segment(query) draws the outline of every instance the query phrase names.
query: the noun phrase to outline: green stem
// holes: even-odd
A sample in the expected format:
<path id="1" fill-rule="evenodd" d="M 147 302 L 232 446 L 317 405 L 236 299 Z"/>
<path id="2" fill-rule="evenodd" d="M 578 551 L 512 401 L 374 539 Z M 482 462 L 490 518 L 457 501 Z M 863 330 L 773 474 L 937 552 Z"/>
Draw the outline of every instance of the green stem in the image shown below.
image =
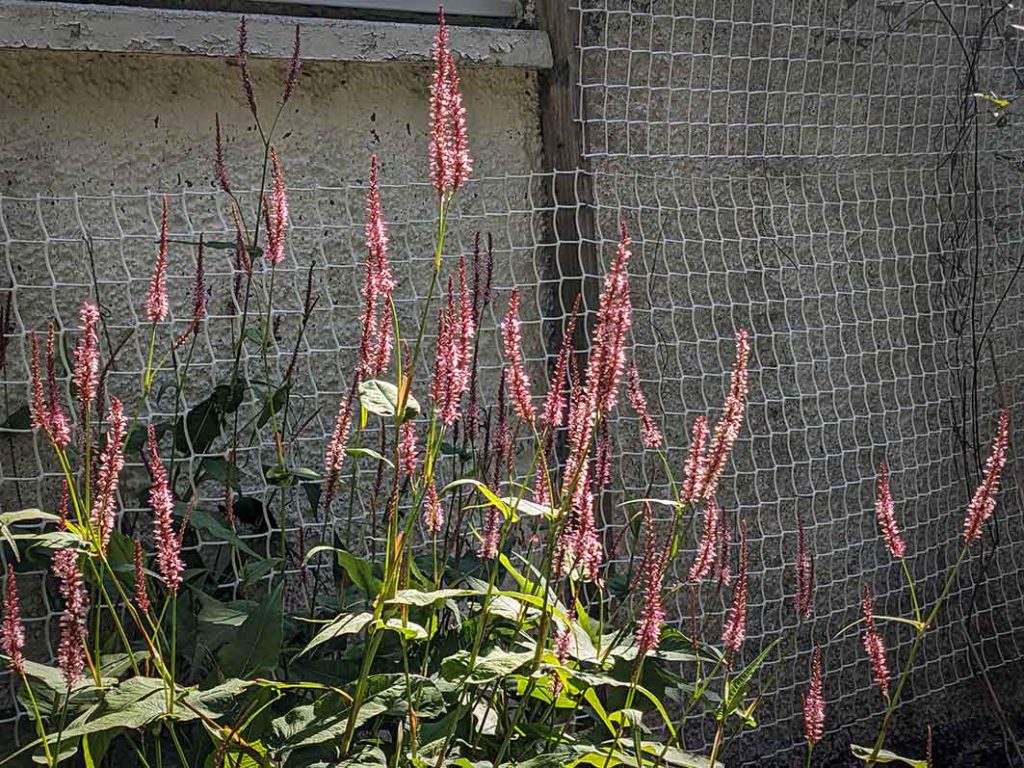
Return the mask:
<path id="1" fill-rule="evenodd" d="M 28 694 L 34 717 L 38 734 L 42 742 L 48 766 L 55 766 L 56 763 L 51 752 L 44 726 L 43 727 L 42 717 L 31 686 L 28 681 L 28 676 L 22 673 L 22 679 Z"/>

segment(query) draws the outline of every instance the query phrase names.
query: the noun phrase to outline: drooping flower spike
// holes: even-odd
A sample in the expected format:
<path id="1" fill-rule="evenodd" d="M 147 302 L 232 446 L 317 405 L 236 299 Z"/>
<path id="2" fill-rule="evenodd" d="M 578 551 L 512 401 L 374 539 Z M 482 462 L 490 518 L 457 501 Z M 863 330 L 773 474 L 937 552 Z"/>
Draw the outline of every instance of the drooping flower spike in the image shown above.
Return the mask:
<path id="1" fill-rule="evenodd" d="M 340 478 L 349 438 L 349 433 L 353 412 L 353 403 L 355 392 L 354 385 L 348 395 L 341 400 L 335 420 L 333 432 L 325 451 L 325 475 L 323 499 L 324 510 L 329 510 Z"/>
<path id="2" fill-rule="evenodd" d="M 145 303 L 145 312 L 147 320 L 152 323 L 161 322 L 167 319 L 169 312 L 169 303 L 167 291 L 168 251 L 168 218 L 169 214 L 167 197 L 163 196 L 158 252 L 151 281 L 147 293 Z"/>
<path id="3" fill-rule="evenodd" d="M 704 511 L 702 536 L 697 548 L 694 560 L 688 572 L 688 580 L 692 582 L 701 582 L 711 573 L 716 561 L 718 532 L 721 514 L 716 502 L 713 498 L 707 504 Z"/>
<path id="4" fill-rule="evenodd" d="M 522 346 L 522 336 L 519 315 L 520 297 L 519 288 L 513 288 L 510 297 L 507 312 L 501 326 L 501 331 L 505 356 L 509 364 L 505 371 L 506 384 L 514 408 L 521 421 L 531 425 L 537 415 L 531 400 L 530 383 L 525 369 Z"/>
<path id="5" fill-rule="evenodd" d="M 996 507 L 996 496 L 998 492 L 1002 470 L 1006 460 L 1009 435 L 1009 411 L 1004 409 L 1000 414 L 997 426 L 997 430 L 985 468 L 984 477 L 975 492 L 968 506 L 964 526 L 964 534 L 965 546 L 970 546 L 981 536 L 983 524 L 994 514 Z"/>
<path id="6" fill-rule="evenodd" d="M 905 555 L 906 545 L 901 535 L 896 518 L 895 507 L 890 487 L 887 463 L 882 463 L 879 468 L 878 484 L 875 508 L 876 515 L 885 545 L 893 558 L 898 560 Z"/>
<path id="7" fill-rule="evenodd" d="M 889 693 L 889 671 L 885 643 L 875 624 L 872 595 L 869 587 L 865 584 L 862 603 L 862 611 L 866 629 L 863 640 L 864 647 L 870 663 L 873 683 L 880 688 L 884 696 L 888 699 Z"/>
<path id="8" fill-rule="evenodd" d="M 300 27 L 297 23 L 295 26 L 293 49 L 285 82 L 282 93 L 281 104 L 286 104 L 290 99 L 294 92 L 298 74 L 301 67 L 301 34 Z"/>
<path id="9" fill-rule="evenodd" d="M 749 385 L 748 365 L 750 349 L 748 332 L 741 328 L 736 335 L 736 358 L 731 377 L 730 388 L 721 417 L 715 426 L 708 451 L 704 478 L 701 484 L 701 492 L 704 499 L 711 498 L 716 492 L 721 476 L 743 424 Z"/>
<path id="10" fill-rule="evenodd" d="M 247 44 L 247 29 L 246 18 L 242 17 L 239 27 L 238 42 L 238 51 L 237 62 L 240 71 L 244 93 L 251 113 L 258 123 L 258 112 L 254 92 L 253 84 L 248 67 Z"/>
<path id="11" fill-rule="evenodd" d="M 640 433 L 642 441 L 646 448 L 657 449 L 662 445 L 663 441 L 661 430 L 655 422 L 649 411 L 646 398 L 642 390 L 639 371 L 635 362 L 630 365 L 628 380 L 628 396 L 633 409 L 640 421 Z"/>
<path id="12" fill-rule="evenodd" d="M 88 612 L 89 604 L 88 596 L 79 564 L 79 553 L 73 549 L 62 549 L 53 554 L 52 571 L 58 582 L 59 591 L 66 604 L 60 618 L 60 637 L 57 659 L 66 684 L 69 688 L 81 678 L 85 665 L 84 647 L 87 641 Z"/>
<path id="13" fill-rule="evenodd" d="M 748 544 L 745 524 L 741 529 L 740 556 L 738 576 L 733 595 L 733 601 L 726 621 L 723 628 L 722 641 L 728 652 L 734 655 L 739 653 L 745 640 L 746 635 L 748 576 Z"/>

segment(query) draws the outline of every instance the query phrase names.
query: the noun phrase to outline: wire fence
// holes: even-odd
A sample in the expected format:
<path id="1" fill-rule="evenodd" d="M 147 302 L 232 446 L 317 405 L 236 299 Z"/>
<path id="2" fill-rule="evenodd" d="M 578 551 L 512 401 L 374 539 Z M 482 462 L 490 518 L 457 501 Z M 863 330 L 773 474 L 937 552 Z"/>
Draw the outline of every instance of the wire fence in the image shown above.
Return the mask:
<path id="1" fill-rule="evenodd" d="M 738 745 L 748 764 L 785 764 L 800 741 L 799 713 L 812 644 L 825 644 L 831 739 L 836 743 L 869 732 L 874 700 L 858 638 L 829 639 L 858 616 L 861 588 L 870 583 L 887 614 L 910 610 L 900 575 L 878 542 L 872 510 L 877 465 L 888 461 L 899 514 L 907 530 L 909 565 L 930 591 L 954 560 L 963 506 L 1002 405 L 1018 410 L 1024 397 L 1024 285 L 1014 279 L 1024 244 L 1024 201 L 1014 161 L 1021 153 L 1014 131 L 966 107 L 965 86 L 1000 92 L 1015 83 L 1016 43 L 988 5 L 975 3 L 867 5 L 847 2 L 761 3 L 754 0 L 578 0 L 580 119 L 594 198 L 559 202 L 594 220 L 579 236 L 607 265 L 624 219 L 633 232 L 633 349 L 652 410 L 662 415 L 671 465 L 680 471 L 694 416 L 718 414 L 739 326 L 751 329 L 754 351 L 749 418 L 719 500 L 730 515 L 749 524 L 752 546 L 750 649 L 783 638 L 766 671 L 769 694 L 758 711 L 759 735 Z M 15 307 L 2 389 L 8 416 L 28 400 L 28 332 L 55 317 L 61 334 L 75 334 L 80 300 L 99 295 L 112 341 L 127 338 L 109 388 L 135 392 L 146 358 L 140 310 L 159 228 L 159 194 L 0 198 L 0 262 Z M 298 451 L 316 468 L 357 348 L 363 187 L 292 189 L 289 256 L 277 277 L 274 377 L 296 356 L 300 376 L 293 395 L 308 420 Z M 475 178 L 458 201 L 448 255 L 470 252 L 475 231 L 494 234 L 497 296 L 481 339 L 484 396 L 491 394 L 500 366 L 496 328 L 509 288 L 521 287 L 528 362 L 539 381 L 552 352 L 549 333 L 565 316 L 558 289 L 567 275 L 549 257 L 555 214 L 551 173 Z M 929 640 L 911 691 L 914 698 L 948 689 L 977 674 L 979 658 L 989 669 L 1021 660 L 1024 592 L 1016 548 L 1024 529 L 1016 456 L 1012 454 L 997 521 L 975 566 L 955 586 L 950 631 Z M 400 318 L 410 324 L 426 292 L 433 207 L 429 185 L 385 186 L 385 209 L 403 214 L 392 222 Z M 232 228 L 224 200 L 210 192 L 171 189 L 171 310 L 178 327 L 187 323 L 195 240 L 231 241 Z M 230 325 L 236 312 L 229 250 L 208 250 L 212 315 L 197 339 L 185 409 L 202 398 L 231 360 Z M 60 475 L 25 426 L 10 422 L 0 440 L 0 505 L 52 507 Z M 660 465 L 644 454 L 626 422 L 616 445 L 616 476 L 605 525 L 620 526 L 616 504 L 622 497 L 667 494 Z M 814 620 L 799 624 L 793 609 L 796 510 L 807 520 L 817 576 Z M 54 650 L 57 606 L 42 569 L 24 576 L 30 636 Z M 242 490 L 255 498 L 268 491 L 261 467 L 272 462 L 273 446 L 253 444 L 241 451 Z M 302 343 L 293 351 L 310 266 L 317 305 Z M 298 516 L 283 525 L 311 548 L 319 539 L 322 520 Z M 272 527 L 253 525 L 239 534 L 253 550 L 272 555 Z M 143 484 L 128 482 L 121 493 L 127 519 L 144 510 Z M 376 536 L 364 509 L 355 509 L 353 529 L 368 548 Z M 174 404 L 158 397 L 148 405 L 150 420 L 174 419 Z M 689 595 L 673 582 L 670 593 L 680 622 L 690 614 Z M 246 353 L 243 366 L 252 382 L 267 378 L 260 356 Z M 216 485 L 201 485 L 198 502 L 213 510 L 222 500 Z M 221 546 L 199 531 L 192 548 L 209 558 Z M 249 575 L 229 570 L 222 589 L 231 596 Z M 709 609 L 727 599 L 712 592 L 702 596 Z M 17 722 L 13 702 L 3 723 Z"/>

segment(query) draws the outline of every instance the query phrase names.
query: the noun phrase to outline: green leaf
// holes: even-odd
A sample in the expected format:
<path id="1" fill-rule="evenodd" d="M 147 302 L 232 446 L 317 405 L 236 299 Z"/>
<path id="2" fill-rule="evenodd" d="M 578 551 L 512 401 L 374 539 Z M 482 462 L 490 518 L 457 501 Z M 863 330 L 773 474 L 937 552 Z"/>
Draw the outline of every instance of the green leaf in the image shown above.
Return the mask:
<path id="1" fill-rule="evenodd" d="M 241 626 L 236 637 L 219 651 L 218 658 L 222 671 L 227 677 L 244 677 L 268 673 L 276 667 L 283 643 L 283 582 L 279 582 Z"/>
<path id="2" fill-rule="evenodd" d="M 425 592 L 413 589 L 398 590 L 394 597 L 385 602 L 390 605 L 410 605 L 422 607 L 445 601 L 451 599 L 484 594 L 478 590 L 466 589 L 447 589 Z"/>
<path id="3" fill-rule="evenodd" d="M 0 426 L 0 429 L 10 430 L 25 431 L 31 429 L 31 411 L 29 405 L 25 404 L 11 412 Z"/>
<path id="4" fill-rule="evenodd" d="M 316 555 L 326 551 L 334 552 L 339 567 L 344 569 L 350 580 L 372 600 L 378 595 L 382 586 L 382 580 L 375 575 L 373 563 L 366 559 L 358 557 L 343 549 L 328 545 L 318 545 L 309 550 L 305 558 L 307 562 Z"/>
<path id="5" fill-rule="evenodd" d="M 376 461 L 383 462 L 392 469 L 395 465 L 389 460 L 376 451 L 363 447 L 351 447 L 346 449 L 346 454 L 354 458 L 368 458 Z"/>
<path id="6" fill-rule="evenodd" d="M 382 417 L 395 417 L 398 404 L 398 389 L 394 384 L 382 380 L 374 379 L 367 381 L 361 382 L 359 386 L 359 397 L 362 407 L 367 411 Z M 420 403 L 410 394 L 407 399 L 403 420 L 418 416 L 421 411 Z"/>
<path id="7" fill-rule="evenodd" d="M 215 540 L 230 543 L 239 550 L 255 558 L 262 557 L 244 542 L 236 533 L 222 524 L 207 512 L 195 506 L 189 519 L 189 525 Z"/>
<path id="8" fill-rule="evenodd" d="M 204 768 L 253 768 L 263 768 L 268 764 L 266 760 L 266 750 L 259 740 L 248 745 L 263 758 L 257 760 L 250 752 L 241 750 L 236 746 L 229 747 L 221 754 L 219 760 L 217 751 L 211 752 L 207 757 L 204 763 Z"/>
<path id="9" fill-rule="evenodd" d="M 357 614 L 345 614 L 337 617 L 321 630 L 314 637 L 305 647 L 299 655 L 304 655 L 320 645 L 341 636 L 359 633 L 374 620 L 373 613 L 364 612 Z"/>
<path id="10" fill-rule="evenodd" d="M 385 622 L 377 624 L 384 630 L 397 632 L 407 639 L 416 640 L 421 640 L 429 638 L 428 632 L 419 624 L 395 617 L 389 619 Z"/>
<path id="11" fill-rule="evenodd" d="M 245 586 L 251 586 L 259 581 L 279 567 L 283 564 L 283 559 L 279 557 L 272 557 L 268 558 L 263 558 L 250 562 L 246 563 L 243 567 L 241 575 L 241 583 Z"/>
<path id="12" fill-rule="evenodd" d="M 887 750 L 881 749 L 874 758 L 874 763 L 901 763 L 912 768 L 928 768 L 926 760 L 918 760 L 904 757 Z M 851 744 L 851 752 L 855 758 L 866 762 L 872 759 L 873 747 L 867 747 Z"/>
<path id="13" fill-rule="evenodd" d="M 241 476 L 239 468 L 233 463 L 222 457 L 215 457 L 211 456 L 203 458 L 200 464 L 200 470 L 204 474 L 206 479 L 211 479 L 221 484 L 225 484 L 229 485 L 233 488 L 238 486 L 240 482 Z"/>
<path id="14" fill-rule="evenodd" d="M 540 517 L 548 519 L 552 519 L 557 515 L 557 511 L 548 505 L 541 505 L 526 499 L 511 497 L 501 497 L 501 501 L 512 511 L 517 512 L 526 517 Z"/>
<path id="15" fill-rule="evenodd" d="M 273 414 L 281 414 L 290 394 L 291 384 L 287 383 L 276 390 L 271 398 L 267 398 L 264 404 L 257 420 L 257 428 L 262 428 L 270 419 Z"/>
<path id="16" fill-rule="evenodd" d="M 470 656 L 468 651 L 462 650 L 442 662 L 442 674 L 446 680 L 452 681 L 466 676 L 466 683 L 475 685 L 487 683 L 509 675 L 533 659 L 534 651 L 512 652 L 496 648 L 489 654 L 479 656 L 474 667 L 470 671 L 468 667 Z"/>
<path id="17" fill-rule="evenodd" d="M 777 639 L 772 642 L 748 665 L 735 678 L 727 679 L 726 693 L 715 717 L 720 720 L 734 713 L 747 695 L 747 689 L 753 677 L 771 652 L 781 640 Z"/>

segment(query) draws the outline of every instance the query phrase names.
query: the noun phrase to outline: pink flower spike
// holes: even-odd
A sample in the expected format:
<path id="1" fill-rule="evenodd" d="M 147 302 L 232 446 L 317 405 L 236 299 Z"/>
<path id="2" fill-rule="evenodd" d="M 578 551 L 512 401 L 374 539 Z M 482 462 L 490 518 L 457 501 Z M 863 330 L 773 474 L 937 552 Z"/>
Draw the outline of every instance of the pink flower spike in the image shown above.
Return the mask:
<path id="1" fill-rule="evenodd" d="M 155 428 L 151 423 L 148 427 L 148 451 L 149 467 L 152 483 L 150 490 L 150 503 L 153 515 L 154 527 L 154 541 L 156 546 L 158 569 L 169 591 L 176 595 L 182 583 L 182 573 L 185 568 L 180 556 L 181 541 L 173 528 L 174 498 L 166 469 L 159 454 Z"/>
<path id="2" fill-rule="evenodd" d="M 532 424 L 536 414 L 531 398 L 529 379 L 524 367 L 521 329 L 519 317 L 520 295 L 518 288 L 513 288 L 509 301 L 507 312 L 501 326 L 504 354 L 510 365 L 506 370 L 506 382 L 513 406 L 520 419 L 527 424 Z"/>
<path id="3" fill-rule="evenodd" d="M 541 423 L 552 429 L 557 429 L 564 424 L 566 404 L 566 393 L 568 360 L 572 353 L 576 324 L 582 296 L 577 294 L 561 343 L 553 374 L 549 386 L 548 392 L 540 415 Z"/>
<path id="4" fill-rule="evenodd" d="M 31 336 L 32 359 L 31 364 L 31 419 L 33 428 L 45 432 L 52 437 L 52 428 L 49 409 L 43 380 L 41 356 L 39 342 L 37 333 L 33 330 Z"/>
<path id="5" fill-rule="evenodd" d="M 796 571 L 797 591 L 795 601 L 796 610 L 798 615 L 804 618 L 810 618 L 813 613 L 813 587 L 814 583 L 813 572 L 814 568 L 812 556 L 807 548 L 806 533 L 801 513 L 797 510 L 797 542 Z"/>
<path id="6" fill-rule="evenodd" d="M 415 473 L 418 461 L 418 448 L 415 422 L 411 420 L 402 421 L 400 429 L 399 456 L 400 467 L 407 477 L 412 477 Z"/>
<path id="7" fill-rule="evenodd" d="M 669 543 L 659 544 L 656 534 L 652 506 L 647 504 L 644 511 L 645 534 L 645 552 L 640 574 L 643 585 L 643 602 L 636 632 L 638 654 L 641 658 L 649 651 L 657 649 L 660 642 L 661 632 L 665 617 L 665 612 L 661 594 L 669 553 Z"/>
<path id="8" fill-rule="evenodd" d="M 363 310 L 361 318 L 360 365 L 360 375 L 365 378 L 379 376 L 388 368 L 393 350 L 393 336 L 390 301 L 396 284 L 387 254 L 389 235 L 381 210 L 377 159 L 375 154 L 371 159 L 369 186 L 366 198 L 366 216 L 365 233 L 367 252 L 364 282 L 362 290 Z"/>
<path id="9" fill-rule="evenodd" d="M 684 467 L 684 483 L 681 494 L 681 500 L 683 504 L 692 504 L 703 497 L 703 484 L 707 469 L 706 447 L 709 434 L 708 422 L 704 416 L 698 416 L 693 424 L 691 441 Z"/>
<path id="10" fill-rule="evenodd" d="M 707 503 L 704 513 L 702 537 L 698 546 L 696 554 L 688 573 L 688 580 L 692 582 L 701 582 L 710 574 L 715 564 L 717 553 L 717 543 L 720 512 L 716 502 L 713 498 Z"/>
<path id="11" fill-rule="evenodd" d="M 300 27 L 297 23 L 295 27 L 293 49 L 288 72 L 284 86 L 281 101 L 282 105 L 287 103 L 293 94 L 301 64 L 301 36 Z"/>
<path id="12" fill-rule="evenodd" d="M 215 176 L 222 191 L 229 194 L 231 193 L 231 185 L 224 158 L 224 153 L 221 128 L 219 117 L 219 113 L 215 113 L 215 162 L 214 164 Z"/>
<path id="13" fill-rule="evenodd" d="M 258 123 L 258 115 L 252 80 L 247 64 L 247 33 L 246 18 L 242 17 L 239 27 L 238 42 L 238 53 L 237 62 L 240 70 L 243 88 L 250 111 Z"/>
<path id="14" fill-rule="evenodd" d="M 735 655 L 739 653 L 745 640 L 746 630 L 747 597 L 748 583 L 748 547 L 746 531 L 746 525 L 741 530 L 740 559 L 738 577 L 733 593 L 733 601 L 727 619 L 723 628 L 722 641 L 729 653 Z"/>
<path id="15" fill-rule="evenodd" d="M 99 467 L 95 483 L 95 491 L 90 518 L 90 524 L 100 548 L 105 552 L 116 521 L 117 495 L 121 472 L 125 464 L 124 451 L 128 428 L 128 420 L 124 413 L 122 401 L 114 396 L 111 400 L 108 416 L 109 427 L 105 439 L 105 444 L 99 458 Z"/>
<path id="16" fill-rule="evenodd" d="M 169 312 L 169 302 L 167 292 L 168 249 L 168 218 L 169 214 L 167 197 L 165 195 L 162 199 L 162 209 L 158 253 L 151 282 L 146 295 L 145 310 L 147 320 L 152 323 L 161 322 L 167 319 Z"/>
<path id="17" fill-rule="evenodd" d="M 208 309 L 208 295 L 205 280 L 204 241 L 204 234 L 200 233 L 197 251 L 192 294 L 193 304 L 193 314 L 192 318 L 193 324 L 197 324 L 206 317 Z"/>
<path id="18" fill-rule="evenodd" d="M 896 517 L 894 504 L 890 488 L 888 466 L 883 462 L 879 468 L 877 495 L 875 507 L 876 515 L 885 544 L 894 560 L 904 557 L 906 546 L 900 533 Z"/>
<path id="19" fill-rule="evenodd" d="M 1004 409 L 1000 414 L 998 422 L 996 436 L 993 441 L 989 457 L 986 462 L 984 477 L 975 492 L 968 506 L 964 526 L 965 546 L 969 546 L 981 536 L 983 524 L 994 514 L 996 507 L 996 498 L 999 488 L 1001 473 L 1006 460 L 1009 435 L 1009 411 Z"/>
<path id="20" fill-rule="evenodd" d="M 869 587 L 865 584 L 862 608 L 866 629 L 863 642 L 871 666 L 873 683 L 879 687 L 887 699 L 889 695 L 889 671 L 884 641 L 876 627 L 874 619 L 872 594 Z"/>
<path id="21" fill-rule="evenodd" d="M 354 389 L 340 402 L 334 425 L 334 430 L 326 448 L 325 457 L 324 509 L 329 511 L 341 473 L 349 437 L 349 430 L 353 409 Z"/>
<path id="22" fill-rule="evenodd" d="M 647 448 L 656 449 L 662 445 L 663 441 L 662 433 L 649 412 L 646 398 L 641 387 L 639 371 L 634 361 L 630 366 L 628 381 L 628 396 L 634 411 L 640 420 L 640 433 L 642 442 Z"/>
<path id="23" fill-rule="evenodd" d="M 100 348 L 98 330 L 100 315 L 98 307 L 90 302 L 83 302 L 80 311 L 80 319 L 83 329 L 74 353 L 74 381 L 83 415 L 94 404 L 99 386 Z M 163 269 L 166 273 L 166 228 L 162 235 Z M 163 300 L 166 304 L 166 292 Z"/>
<path id="24" fill-rule="evenodd" d="M 594 399 L 596 414 L 605 419 L 617 402 L 619 386 L 625 369 L 627 336 L 632 323 L 632 309 L 629 286 L 628 263 L 631 253 L 631 238 L 624 222 L 621 227 L 619 244 L 612 265 L 605 276 L 594 333 L 593 351 L 588 362 L 586 377 L 587 394 Z"/>
<path id="25" fill-rule="evenodd" d="M 747 330 L 741 329 L 736 333 L 736 359 L 731 376 L 730 390 L 726 400 L 723 412 L 715 427 L 708 453 L 707 466 L 702 486 L 702 495 L 706 499 L 714 495 L 734 444 L 743 425 L 749 385 L 748 363 L 750 351 L 749 336 Z"/>
<path id="26" fill-rule="evenodd" d="M 13 565 L 9 564 L 7 570 L 4 595 L 2 624 L 0 624 L 0 648 L 8 658 L 9 667 L 22 676 L 25 674 L 24 665 L 25 660 L 23 650 L 25 643 L 25 630 L 21 618 L 20 600 Z"/>
<path id="27" fill-rule="evenodd" d="M 134 576 L 135 598 L 136 606 L 141 613 L 146 614 L 151 610 L 151 605 L 145 581 L 144 560 L 143 552 L 141 543 L 136 539 L 134 543 Z"/>
<path id="28" fill-rule="evenodd" d="M 435 66 L 430 89 L 430 134 L 428 150 L 431 182 L 442 197 L 453 193 L 463 185 L 471 172 L 472 162 L 469 154 L 465 115 L 456 64 L 450 48 L 450 35 L 442 7 L 439 12 L 439 25 L 432 49 L 432 56 Z"/>
<path id="29" fill-rule="evenodd" d="M 445 519 L 443 505 L 441 501 L 433 478 L 432 477 L 427 486 L 423 512 L 425 529 L 432 535 L 435 536 L 443 530 Z"/>
<path id="30" fill-rule="evenodd" d="M 84 647 L 87 641 L 87 627 L 89 600 L 79 565 L 79 553 L 72 549 L 64 549 L 56 552 L 53 557 L 52 570 L 59 583 L 59 591 L 65 602 L 65 607 L 60 618 L 60 638 L 57 657 L 59 667 L 62 671 L 65 682 L 69 688 L 81 678 L 85 665 Z"/>
<path id="31" fill-rule="evenodd" d="M 812 673 L 809 687 L 803 698 L 804 722 L 804 731 L 806 740 L 812 747 L 823 738 L 825 725 L 826 711 L 826 705 L 823 693 L 823 677 L 820 648 L 815 648 L 813 653 L 812 666 Z"/>
<path id="32" fill-rule="evenodd" d="M 272 174 L 272 192 L 269 200 L 264 200 L 264 221 L 266 229 L 267 247 L 265 255 L 267 262 L 273 266 L 281 264 L 285 257 L 285 232 L 288 226 L 289 206 L 286 187 L 282 169 L 278 154 L 275 147 L 271 146 L 270 155 Z"/>
<path id="33" fill-rule="evenodd" d="M 71 442 L 71 425 L 61 403 L 56 378 L 56 346 L 54 325 L 49 323 L 45 352 L 47 373 L 48 407 L 52 438 L 57 447 L 64 448 Z"/>

